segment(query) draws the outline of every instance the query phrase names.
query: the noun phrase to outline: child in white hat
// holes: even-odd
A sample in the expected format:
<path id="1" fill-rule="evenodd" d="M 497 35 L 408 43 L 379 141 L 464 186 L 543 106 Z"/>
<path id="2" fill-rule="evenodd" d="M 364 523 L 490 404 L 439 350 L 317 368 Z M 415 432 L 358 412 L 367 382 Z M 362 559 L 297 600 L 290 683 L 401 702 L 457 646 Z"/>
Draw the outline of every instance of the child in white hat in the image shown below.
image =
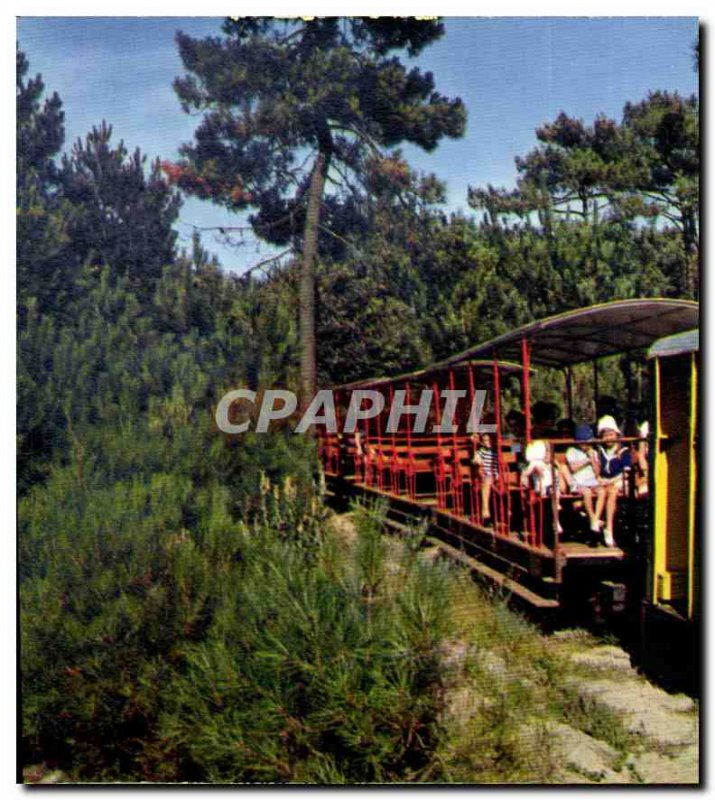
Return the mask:
<path id="1" fill-rule="evenodd" d="M 526 448 L 525 457 L 527 465 L 522 474 L 522 485 L 531 486 L 542 498 L 547 496 L 555 490 L 558 504 L 559 490 L 558 480 L 554 488 L 552 465 L 552 456 L 550 448 L 546 441 L 537 439 L 529 443 Z M 558 521 L 557 528 L 560 534 L 563 529 Z"/>
<path id="2" fill-rule="evenodd" d="M 621 446 L 620 440 L 621 432 L 614 418 L 608 414 L 599 419 L 597 426 L 597 431 L 602 443 L 597 446 L 596 451 L 598 457 L 599 471 L 599 483 L 601 490 L 597 496 L 595 513 L 596 519 L 600 521 L 605 505 L 606 519 L 606 525 L 604 529 L 604 538 L 606 546 L 615 547 L 613 528 L 619 490 L 623 485 L 624 478 L 627 471 L 631 466 L 631 453 L 629 448 Z"/>

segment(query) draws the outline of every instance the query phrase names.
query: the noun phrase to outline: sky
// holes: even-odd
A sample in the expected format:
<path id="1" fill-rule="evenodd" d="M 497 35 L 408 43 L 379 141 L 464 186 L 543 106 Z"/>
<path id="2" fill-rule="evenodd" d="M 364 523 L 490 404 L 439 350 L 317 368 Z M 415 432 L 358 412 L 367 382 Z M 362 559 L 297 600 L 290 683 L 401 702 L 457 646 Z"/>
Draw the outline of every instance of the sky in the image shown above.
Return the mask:
<path id="1" fill-rule="evenodd" d="M 649 91 L 660 89 L 689 95 L 698 91 L 692 48 L 698 34 L 696 17 L 552 18 L 446 17 L 445 35 L 416 58 L 405 60 L 434 73 L 437 90 L 450 97 L 460 96 L 468 109 L 467 133 L 460 140 L 443 140 L 434 152 L 426 153 L 415 146 L 403 145 L 403 152 L 414 169 L 434 173 L 448 184 L 448 210 L 473 213 L 467 204 L 467 186 L 513 186 L 516 176 L 514 159 L 536 146 L 534 128 L 555 118 L 562 110 L 589 123 L 600 112 L 619 120 L 625 102 L 642 100 Z M 131 152 L 137 147 L 150 158 L 176 159 L 180 144 L 191 140 L 198 118 L 183 114 L 171 84 L 183 71 L 173 36 L 178 29 L 195 36 L 220 35 L 221 18 L 193 17 L 21 17 L 18 21 L 18 43 L 30 60 L 30 74 L 41 72 L 48 92 L 58 91 L 66 114 L 66 149 L 104 119 L 113 126 L 115 142 L 122 140 Z M 241 220 L 212 204 L 187 197 L 177 224 L 180 244 L 189 244 L 193 226 L 241 225 Z M 224 269 L 240 272 L 272 252 L 268 246 L 251 241 L 238 248 L 224 246 L 213 232 L 202 234 L 205 248 L 218 255 Z"/>

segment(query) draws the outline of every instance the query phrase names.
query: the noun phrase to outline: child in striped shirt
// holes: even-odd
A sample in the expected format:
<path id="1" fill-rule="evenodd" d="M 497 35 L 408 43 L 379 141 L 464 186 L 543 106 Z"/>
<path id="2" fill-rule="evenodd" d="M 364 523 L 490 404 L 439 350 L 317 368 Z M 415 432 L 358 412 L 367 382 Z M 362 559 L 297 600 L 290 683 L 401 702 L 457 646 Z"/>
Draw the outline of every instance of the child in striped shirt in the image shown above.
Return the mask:
<path id="1" fill-rule="evenodd" d="M 498 462 L 497 455 L 493 447 L 491 433 L 474 434 L 472 438 L 475 449 L 473 461 L 479 468 L 481 511 L 482 522 L 486 525 L 491 524 L 490 500 L 494 481 L 498 476 Z"/>

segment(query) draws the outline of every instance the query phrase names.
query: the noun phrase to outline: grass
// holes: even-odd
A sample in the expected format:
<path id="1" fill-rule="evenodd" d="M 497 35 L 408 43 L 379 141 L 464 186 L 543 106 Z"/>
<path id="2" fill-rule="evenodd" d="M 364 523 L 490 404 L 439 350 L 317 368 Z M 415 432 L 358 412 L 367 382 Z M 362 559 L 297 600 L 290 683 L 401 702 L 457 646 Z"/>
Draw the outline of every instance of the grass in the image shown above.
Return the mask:
<path id="1" fill-rule="evenodd" d="M 547 783 L 555 778 L 557 767 L 545 723 L 550 688 L 560 675 L 560 664 L 551 655 L 537 629 L 522 617 L 509 610 L 503 598 L 474 582 L 463 568 L 453 568 L 448 599 L 454 623 L 454 637 L 463 644 L 464 654 L 460 670 L 453 677 L 450 688 L 457 701 L 448 721 L 449 736 L 444 755 L 452 779 L 458 782 L 509 783 Z"/>
<path id="2" fill-rule="evenodd" d="M 604 644 L 603 640 L 579 629 L 548 637 L 524 617 L 510 610 L 502 593 L 474 580 L 465 568 L 415 548 L 421 537 L 417 531 L 412 541 L 386 536 L 386 546 L 371 541 L 361 557 L 367 576 L 373 572 L 370 566 L 376 550 L 385 556 L 388 566 L 379 589 L 387 593 L 407 591 L 402 581 L 404 561 L 419 558 L 423 561 L 422 580 L 427 580 L 431 572 L 448 570 L 449 580 L 440 582 L 435 604 L 446 609 L 449 624 L 441 628 L 433 642 L 424 641 L 425 650 L 440 640 L 443 651 L 439 667 L 444 688 L 443 732 L 436 756 L 442 767 L 442 781 L 457 783 L 558 783 L 570 765 L 559 762 L 551 732 L 554 725 L 563 724 L 610 745 L 618 754 L 612 769 L 617 772 L 630 767 L 628 755 L 643 745 L 638 736 L 627 730 L 617 713 L 596 701 L 579 694 L 572 679 L 595 674 L 570 660 L 571 653 Z M 572 770 L 594 782 L 603 782 L 604 774 L 586 774 L 578 769 Z M 414 609 L 422 615 L 423 631 L 431 609 Z M 634 773 L 630 776 L 635 783 L 640 777 Z"/>
<path id="3" fill-rule="evenodd" d="M 571 688 L 561 687 L 557 695 L 557 704 L 554 710 L 560 714 L 565 723 L 595 738 L 605 742 L 622 754 L 626 754 L 634 749 L 638 742 L 638 737 L 626 729 L 618 715 L 607 707 L 592 699 L 584 697 Z"/>

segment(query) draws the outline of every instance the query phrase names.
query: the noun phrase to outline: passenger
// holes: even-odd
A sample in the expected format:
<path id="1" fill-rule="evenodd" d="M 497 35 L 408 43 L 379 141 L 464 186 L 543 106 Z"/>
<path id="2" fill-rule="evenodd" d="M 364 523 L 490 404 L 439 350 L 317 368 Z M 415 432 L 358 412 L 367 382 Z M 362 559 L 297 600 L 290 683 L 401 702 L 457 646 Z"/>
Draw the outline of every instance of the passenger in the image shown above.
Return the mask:
<path id="1" fill-rule="evenodd" d="M 526 468 L 522 473 L 522 484 L 527 487 L 531 487 L 540 497 L 548 497 L 553 490 L 552 454 L 548 443 L 542 440 L 534 440 L 526 446 Z M 560 511 L 559 496 L 559 489 L 557 484 L 556 489 L 557 507 Z M 558 532 L 562 532 L 561 524 L 557 523 Z"/>
<path id="2" fill-rule="evenodd" d="M 526 426 L 524 420 L 524 415 L 519 411 L 514 408 L 506 415 L 506 424 L 508 432 L 504 438 L 508 441 L 512 452 L 521 452 L 521 441 L 524 437 L 524 433 Z M 518 450 L 513 449 L 518 445 Z"/>
<path id="3" fill-rule="evenodd" d="M 472 462 L 478 466 L 479 476 L 479 485 L 482 523 L 489 526 L 492 521 L 490 507 L 491 494 L 494 482 L 498 476 L 498 461 L 497 454 L 493 446 L 492 435 L 488 433 L 472 435 L 472 439 L 475 449 Z"/>
<path id="4" fill-rule="evenodd" d="M 565 461 L 565 456 L 568 446 L 567 444 L 554 444 L 554 454 L 559 456 L 556 460 L 556 465 L 559 472 L 560 488 L 560 492 L 565 495 L 568 492 L 571 485 L 571 474 Z M 560 419 L 556 424 L 556 439 L 574 441 L 576 425 L 570 418 Z"/>
<path id="5" fill-rule="evenodd" d="M 573 420 L 569 418 L 560 419 L 556 424 L 556 438 L 563 439 L 573 439 L 574 437 L 576 426 Z"/>
<path id="6" fill-rule="evenodd" d="M 631 454 L 635 475 L 635 488 L 636 496 L 645 496 L 648 492 L 648 448 L 649 424 L 647 420 L 639 424 L 633 426 L 633 436 L 638 437 L 639 441 L 633 442 L 631 450 Z"/>
<path id="7" fill-rule="evenodd" d="M 560 409 L 555 403 L 543 401 L 537 401 L 532 407 L 531 413 L 532 417 L 532 433 L 535 439 L 553 437 L 555 431 L 556 421 L 559 417 Z"/>
<path id="8" fill-rule="evenodd" d="M 505 437 L 506 444 L 508 445 L 510 452 L 516 455 L 517 462 L 522 460 L 523 456 L 523 441 L 525 433 L 525 421 L 524 414 L 513 408 L 506 416 L 506 422 L 509 434 Z"/>
<path id="9" fill-rule="evenodd" d="M 596 401 L 596 418 L 599 419 L 605 416 L 610 416 L 617 420 L 620 415 L 620 406 L 618 401 L 615 397 L 608 395 L 599 395 Z"/>
<path id="10" fill-rule="evenodd" d="M 649 427 L 648 422 L 639 423 L 638 419 L 642 419 L 642 409 L 634 408 L 629 414 L 623 428 L 624 436 L 633 441 L 629 442 L 632 467 L 633 482 L 627 485 L 629 492 L 633 492 L 635 497 L 644 496 L 648 491 L 648 446 L 647 439 Z"/>
<path id="11" fill-rule="evenodd" d="M 531 486 L 540 496 L 546 496 L 553 483 L 553 479 L 551 469 L 548 463 L 549 459 L 548 445 L 545 441 L 538 439 L 527 444 L 525 456 L 527 465 L 522 474 L 522 482 L 524 486 Z"/>
<path id="12" fill-rule="evenodd" d="M 566 455 L 567 465 L 571 475 L 570 485 L 572 492 L 583 497 L 584 505 L 590 521 L 590 528 L 594 544 L 603 524 L 596 515 L 594 506 L 593 495 L 605 492 L 600 487 L 597 475 L 598 465 L 596 455 L 592 449 L 587 443 L 594 437 L 590 424 L 582 423 L 577 426 L 574 437 L 577 443 L 568 448 Z"/>
<path id="13" fill-rule="evenodd" d="M 601 491 L 598 495 L 595 512 L 597 520 L 600 520 L 605 506 L 606 516 L 606 523 L 604 531 L 604 538 L 606 546 L 611 547 L 615 546 L 613 527 L 619 491 L 623 485 L 625 473 L 631 466 L 631 455 L 629 447 L 622 447 L 619 438 L 621 433 L 615 420 L 611 415 L 605 415 L 598 420 L 597 432 L 602 443 L 597 446 L 598 468 L 598 474 Z"/>

